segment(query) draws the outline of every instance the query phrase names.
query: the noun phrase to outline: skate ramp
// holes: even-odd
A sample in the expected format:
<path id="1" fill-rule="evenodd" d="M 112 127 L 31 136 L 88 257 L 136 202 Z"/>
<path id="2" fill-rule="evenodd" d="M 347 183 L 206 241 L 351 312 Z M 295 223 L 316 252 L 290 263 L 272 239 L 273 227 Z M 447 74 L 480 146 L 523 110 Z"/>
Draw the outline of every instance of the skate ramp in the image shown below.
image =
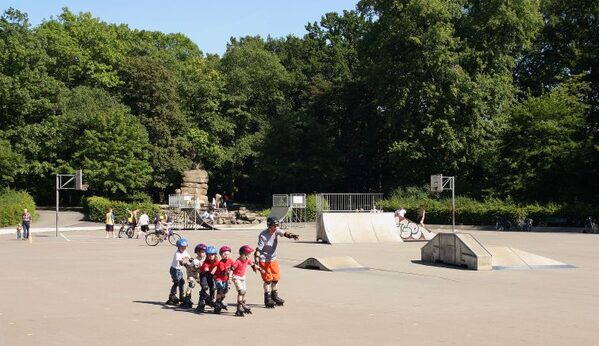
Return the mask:
<path id="1" fill-rule="evenodd" d="M 332 256 L 330 257 L 311 257 L 296 266 L 298 268 L 315 270 L 330 271 L 355 271 L 368 270 L 369 268 L 361 265 L 350 256 Z"/>
<path id="2" fill-rule="evenodd" d="M 439 263 L 461 267 L 465 267 L 474 270 L 492 270 L 492 259 L 491 255 L 482 244 L 477 241 L 472 235 L 464 233 L 438 233 L 435 237 L 428 242 L 421 250 L 421 258 L 423 262 L 435 263 Z"/>
<path id="3" fill-rule="evenodd" d="M 464 267 L 474 270 L 522 270 L 545 269 L 576 268 L 574 266 L 567 264 L 548 258 L 510 247 L 492 246 L 485 247 L 470 234 L 462 233 L 439 233 L 421 249 L 421 258 L 423 262 L 436 263 L 440 263 L 455 266 Z"/>
<path id="4" fill-rule="evenodd" d="M 514 248 L 497 246 L 488 246 L 487 249 L 492 255 L 492 264 L 493 270 L 519 270 L 542 269 L 551 269 L 574 268 L 576 267 L 574 266 L 551 259 Z"/>
<path id="5" fill-rule="evenodd" d="M 393 213 L 344 213 L 326 212 L 320 214 L 317 223 L 317 241 L 321 241 L 332 244 L 339 243 L 367 243 L 390 242 L 402 242 L 401 238 L 397 232 Z"/>
<path id="6" fill-rule="evenodd" d="M 270 213 L 269 217 L 275 217 L 278 221 L 283 221 L 290 211 L 290 207 L 286 206 L 286 207 L 273 206 Z"/>
<path id="7" fill-rule="evenodd" d="M 428 241 L 432 239 L 437 233 L 432 232 L 423 226 L 405 218 L 397 224 L 397 231 L 402 239 L 402 240 L 406 242 L 413 241 Z"/>

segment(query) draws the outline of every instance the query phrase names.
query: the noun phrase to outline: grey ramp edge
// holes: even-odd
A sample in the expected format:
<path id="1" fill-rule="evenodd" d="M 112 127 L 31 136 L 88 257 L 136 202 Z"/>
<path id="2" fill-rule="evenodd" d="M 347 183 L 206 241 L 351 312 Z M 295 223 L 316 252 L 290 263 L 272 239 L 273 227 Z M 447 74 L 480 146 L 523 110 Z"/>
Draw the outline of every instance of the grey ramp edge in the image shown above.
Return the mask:
<path id="1" fill-rule="evenodd" d="M 295 267 L 303 269 L 330 271 L 336 272 L 337 271 L 360 271 L 369 270 L 369 268 L 361 265 L 350 256 L 330 256 L 328 257 L 311 257 L 307 259 L 301 263 L 295 266 Z"/>
<path id="2" fill-rule="evenodd" d="M 488 251 L 491 253 L 492 257 L 493 270 L 515 270 L 548 269 L 567 269 L 576 268 L 576 266 L 564 263 L 545 257 L 514 248 L 501 246 L 487 246 Z"/>
<path id="3" fill-rule="evenodd" d="M 397 232 L 393 213 L 345 212 L 325 212 L 320 214 L 317 223 L 317 232 L 316 239 L 330 244 L 341 243 L 368 243 L 391 242 L 402 242 L 401 238 Z"/>
<path id="4" fill-rule="evenodd" d="M 289 212 L 290 211 L 290 207 L 272 207 L 271 210 L 269 217 L 275 217 L 277 220 L 282 221 L 283 221 Z"/>

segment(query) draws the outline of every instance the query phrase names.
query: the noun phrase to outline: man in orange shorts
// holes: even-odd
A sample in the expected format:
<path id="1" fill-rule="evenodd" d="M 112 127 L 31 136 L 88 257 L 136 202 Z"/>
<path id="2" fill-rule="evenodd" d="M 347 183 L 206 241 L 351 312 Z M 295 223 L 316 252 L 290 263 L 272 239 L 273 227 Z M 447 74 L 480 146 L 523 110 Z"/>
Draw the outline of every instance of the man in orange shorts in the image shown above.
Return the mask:
<path id="1" fill-rule="evenodd" d="M 300 237 L 296 234 L 282 231 L 279 227 L 279 220 L 274 217 L 268 217 L 267 222 L 268 228 L 260 233 L 258 240 L 258 245 L 254 254 L 255 258 L 255 262 L 259 263 L 261 274 L 264 284 L 264 302 L 266 308 L 272 308 L 276 305 L 282 306 L 285 302 L 278 295 L 277 285 L 280 279 L 280 274 L 278 262 L 276 258 L 276 249 L 278 242 L 277 237 L 281 236 L 297 240 Z"/>

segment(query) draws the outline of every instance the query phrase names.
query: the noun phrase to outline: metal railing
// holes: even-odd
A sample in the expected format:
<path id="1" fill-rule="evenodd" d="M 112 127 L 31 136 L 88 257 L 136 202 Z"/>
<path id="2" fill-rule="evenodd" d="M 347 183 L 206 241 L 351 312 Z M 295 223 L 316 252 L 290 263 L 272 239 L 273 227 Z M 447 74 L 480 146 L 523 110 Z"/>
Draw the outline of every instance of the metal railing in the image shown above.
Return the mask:
<path id="1" fill-rule="evenodd" d="M 316 196 L 316 205 L 318 213 L 327 212 L 370 212 L 377 209 L 377 202 L 383 199 L 383 193 L 321 193 Z"/>
<path id="2" fill-rule="evenodd" d="M 199 209 L 201 206 L 201 201 L 197 199 L 192 195 L 176 194 L 169 194 L 169 208 L 190 208 Z"/>

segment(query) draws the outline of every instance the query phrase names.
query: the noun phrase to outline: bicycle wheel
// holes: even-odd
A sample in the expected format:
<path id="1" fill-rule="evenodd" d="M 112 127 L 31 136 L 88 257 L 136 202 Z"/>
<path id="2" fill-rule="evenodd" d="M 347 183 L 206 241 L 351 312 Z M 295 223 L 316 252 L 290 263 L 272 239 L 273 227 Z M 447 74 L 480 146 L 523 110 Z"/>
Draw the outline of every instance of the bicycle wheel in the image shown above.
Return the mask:
<path id="1" fill-rule="evenodd" d="M 150 233 L 145 236 L 145 241 L 147 245 L 151 246 L 155 246 L 159 243 L 160 239 L 159 240 L 160 235 L 159 235 L 154 232 Z"/>
<path id="2" fill-rule="evenodd" d="M 122 238 L 122 237 L 125 233 L 125 231 L 124 226 L 121 226 L 118 233 L 118 238 Z"/>
<path id="3" fill-rule="evenodd" d="M 132 238 L 134 234 L 134 229 L 131 227 L 130 227 L 126 230 L 126 234 L 128 238 Z"/>
<path id="4" fill-rule="evenodd" d="M 173 233 L 168 236 L 168 239 L 171 245 L 176 245 L 176 243 L 181 237 L 180 235 L 176 233 Z"/>

